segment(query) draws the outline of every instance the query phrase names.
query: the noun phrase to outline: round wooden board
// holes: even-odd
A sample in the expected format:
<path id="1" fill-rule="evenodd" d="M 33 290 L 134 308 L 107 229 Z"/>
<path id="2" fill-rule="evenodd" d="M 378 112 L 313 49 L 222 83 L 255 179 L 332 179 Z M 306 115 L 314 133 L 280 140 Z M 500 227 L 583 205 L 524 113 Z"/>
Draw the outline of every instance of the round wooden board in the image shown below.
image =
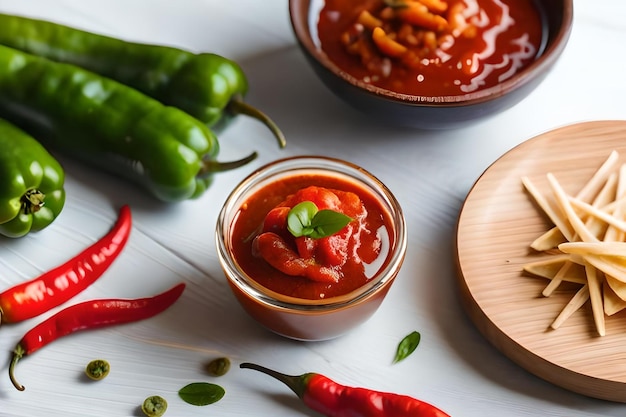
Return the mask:
<path id="1" fill-rule="evenodd" d="M 473 186 L 461 210 L 457 227 L 456 246 L 461 296 L 466 311 L 477 327 L 491 343 L 513 361 L 537 376 L 569 390 L 592 397 L 626 403 L 626 310 L 606 318 L 606 336 L 598 336 L 588 302 L 555 331 L 549 326 L 575 293 L 576 286 L 562 287 L 549 297 L 540 295 L 549 281 L 523 273 L 523 265 L 538 259 L 539 254 L 529 247 L 531 242 L 552 226 L 523 187 L 520 177 L 528 176 L 543 194 L 550 195 L 546 173 L 552 172 L 568 194 L 575 195 L 614 150 L 620 153 L 620 164 L 626 163 L 626 121 L 598 121 L 577 124 L 557 129 L 528 140 L 505 154 L 487 169 Z"/>

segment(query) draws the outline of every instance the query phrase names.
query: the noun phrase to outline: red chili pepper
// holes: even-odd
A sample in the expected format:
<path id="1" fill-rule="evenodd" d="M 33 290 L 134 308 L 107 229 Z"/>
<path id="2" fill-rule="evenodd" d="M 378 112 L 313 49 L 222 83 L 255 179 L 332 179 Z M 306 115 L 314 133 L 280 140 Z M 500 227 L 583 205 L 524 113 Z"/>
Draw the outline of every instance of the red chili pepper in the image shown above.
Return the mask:
<path id="1" fill-rule="evenodd" d="M 39 324 L 26 333 L 13 351 L 13 355 L 9 370 L 9 375 L 12 382 L 17 389 L 21 391 L 25 388 L 14 378 L 14 369 L 18 361 L 24 356 L 29 355 L 57 339 L 81 330 L 93 329 L 143 320 L 154 316 L 166 310 L 180 297 L 186 286 L 183 282 L 156 296 L 138 299 L 105 299 L 88 301 L 67 307 Z"/>
<path id="2" fill-rule="evenodd" d="M 239 367 L 256 370 L 271 376 L 286 384 L 310 409 L 321 413 L 328 417 L 450 417 L 446 413 L 430 404 L 405 395 L 380 392 L 363 388 L 345 387 L 324 376 L 316 373 L 308 373 L 296 376 L 286 375 L 252 363 L 242 363 Z"/>
<path id="3" fill-rule="evenodd" d="M 121 208 L 117 222 L 108 234 L 73 258 L 61 265 L 33 279 L 15 286 L 5 291 L 0 294 L 0 321 L 4 323 L 14 323 L 35 317 L 67 301 L 82 291 L 97 280 L 107 269 L 120 253 L 127 242 L 132 226 L 132 218 L 130 208 L 126 205 Z"/>

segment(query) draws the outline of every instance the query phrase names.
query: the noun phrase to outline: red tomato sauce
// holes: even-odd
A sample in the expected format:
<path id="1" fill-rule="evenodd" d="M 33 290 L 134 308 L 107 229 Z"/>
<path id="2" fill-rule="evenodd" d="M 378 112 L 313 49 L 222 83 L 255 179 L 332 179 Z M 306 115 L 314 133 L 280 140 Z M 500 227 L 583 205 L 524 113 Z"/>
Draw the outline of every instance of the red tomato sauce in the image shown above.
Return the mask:
<path id="1" fill-rule="evenodd" d="M 280 294 L 297 298 L 317 300 L 346 294 L 366 284 L 380 267 L 377 260 L 387 258 L 391 238 L 391 220 L 388 213 L 372 193 L 357 184 L 338 177 L 318 175 L 297 175 L 269 184 L 257 191 L 244 203 L 235 217 L 231 241 L 234 259 L 247 275 L 262 286 Z M 285 230 L 276 230 L 273 214 L 280 211 L 277 207 L 291 207 L 304 198 L 320 206 L 320 210 L 328 208 L 344 213 L 353 220 L 335 235 L 316 239 L 295 238 Z M 290 250 L 299 255 L 304 251 L 318 252 L 315 257 L 315 262 L 336 273 L 337 280 L 286 274 L 277 269 L 259 255 L 259 251 L 255 246 L 255 239 L 267 231 L 276 233 Z M 327 207 L 316 194 L 325 194 L 332 193 Z M 376 263 L 374 271 L 366 265 Z"/>
<path id="2" fill-rule="evenodd" d="M 541 52 L 543 35 L 541 15 L 533 0 L 392 0 L 326 0 L 320 13 L 317 30 L 322 49 L 338 67 L 360 80 L 397 93 L 430 96 L 458 96 L 493 86 L 509 78 L 532 62 Z M 388 6 L 392 4 L 412 4 L 416 10 Z"/>

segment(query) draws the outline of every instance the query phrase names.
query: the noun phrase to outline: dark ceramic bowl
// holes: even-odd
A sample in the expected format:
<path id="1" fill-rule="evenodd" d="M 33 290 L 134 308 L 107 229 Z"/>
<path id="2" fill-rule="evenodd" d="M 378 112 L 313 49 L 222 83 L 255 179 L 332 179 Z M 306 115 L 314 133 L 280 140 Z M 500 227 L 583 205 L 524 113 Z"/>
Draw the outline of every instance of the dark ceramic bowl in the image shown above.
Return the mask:
<path id="1" fill-rule="evenodd" d="M 539 85 L 553 66 L 563 51 L 569 38 L 573 17 L 573 0 L 548 0 L 536 1 L 544 20 L 543 29 L 544 33 L 542 50 L 534 61 L 512 77 L 493 87 L 458 96 L 420 96 L 401 94 L 379 88 L 364 82 L 348 74 L 337 67 L 322 50 L 316 37 L 318 14 L 325 0 L 288 0 L 292 27 L 299 44 L 306 57 L 318 75 L 331 91 L 348 103 L 366 114 L 386 123 L 428 129 L 455 128 L 500 112 L 518 103 Z"/>

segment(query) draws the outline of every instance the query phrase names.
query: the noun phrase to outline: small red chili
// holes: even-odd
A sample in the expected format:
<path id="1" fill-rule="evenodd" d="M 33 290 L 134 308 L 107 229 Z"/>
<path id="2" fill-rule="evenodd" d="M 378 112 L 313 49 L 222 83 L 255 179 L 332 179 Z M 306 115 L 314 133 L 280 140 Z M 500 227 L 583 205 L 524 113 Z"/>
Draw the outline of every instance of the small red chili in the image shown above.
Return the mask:
<path id="1" fill-rule="evenodd" d="M 271 376 L 286 384 L 310 409 L 319 412 L 328 417 L 450 417 L 446 413 L 432 405 L 409 396 L 375 391 L 363 388 L 358 388 L 343 386 L 320 374 L 310 373 L 294 376 L 288 375 L 251 363 L 242 363 L 239 367 L 256 370 Z"/>
<path id="2" fill-rule="evenodd" d="M 39 324 L 26 333 L 13 351 L 13 355 L 9 370 L 9 376 L 14 386 L 22 392 L 25 388 L 14 378 L 14 369 L 17 363 L 23 356 L 30 355 L 36 351 L 59 338 L 81 330 L 93 329 L 143 320 L 159 314 L 171 306 L 181 295 L 185 287 L 185 283 L 181 283 L 157 296 L 137 299 L 106 299 L 86 301 L 66 308 L 57 313 Z"/>
<path id="3" fill-rule="evenodd" d="M 132 218 L 130 208 L 126 205 L 121 208 L 117 222 L 107 234 L 95 243 L 65 263 L 33 279 L 10 288 L 0 294 L 0 323 L 14 323 L 35 317 L 71 299 L 97 280 L 108 268 L 120 253 L 127 242 L 132 226 Z"/>

